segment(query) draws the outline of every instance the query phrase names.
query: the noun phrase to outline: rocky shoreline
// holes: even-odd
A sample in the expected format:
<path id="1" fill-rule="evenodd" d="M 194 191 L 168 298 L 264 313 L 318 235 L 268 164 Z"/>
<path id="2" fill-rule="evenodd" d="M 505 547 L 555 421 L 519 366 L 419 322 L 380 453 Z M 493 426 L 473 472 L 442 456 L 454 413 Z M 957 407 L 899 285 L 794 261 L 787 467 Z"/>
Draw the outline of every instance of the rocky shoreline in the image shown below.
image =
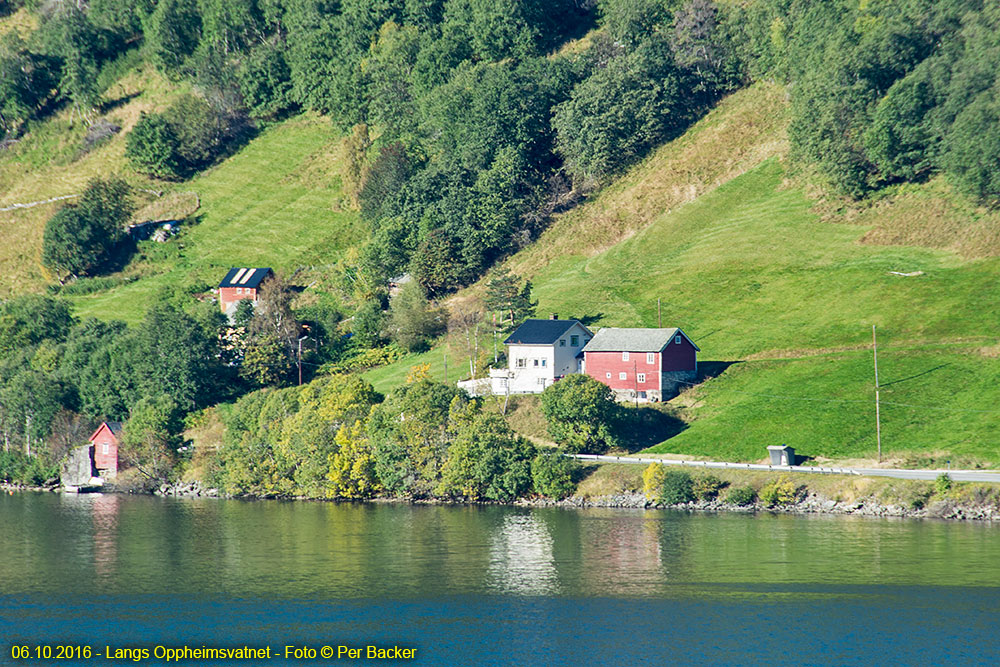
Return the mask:
<path id="1" fill-rule="evenodd" d="M 993 506 L 976 506 L 945 500 L 934 501 L 921 508 L 879 503 L 870 498 L 847 502 L 825 499 L 813 494 L 788 504 L 771 506 L 758 502 L 748 505 L 737 505 L 717 500 L 701 500 L 678 504 L 663 504 L 651 502 L 641 493 L 620 493 L 612 495 L 589 498 L 573 496 L 563 500 L 539 499 L 527 499 L 516 501 L 516 505 L 534 507 L 594 508 L 663 509 L 688 511 L 713 512 L 811 514 L 843 515 L 972 521 L 1000 521 L 1000 508 Z"/>
<path id="2" fill-rule="evenodd" d="M 945 499 L 931 502 L 924 507 L 916 508 L 892 504 L 882 504 L 870 498 L 847 502 L 833 500 L 810 494 L 794 502 L 782 505 L 768 506 L 758 501 L 749 505 L 737 505 L 719 500 L 701 500 L 678 504 L 662 504 L 649 501 L 643 493 L 624 492 L 616 494 L 589 498 L 574 496 L 561 500 L 542 498 L 520 499 L 510 504 L 521 507 L 554 507 L 572 509 L 595 508 L 634 509 L 667 509 L 697 512 L 731 512 L 747 514 L 764 513 L 842 515 L 966 521 L 1000 521 L 1000 507 L 989 505 L 969 505 Z M 171 485 L 162 484 L 150 493 L 155 496 L 182 498 L 232 498 L 218 489 L 205 487 L 198 481 Z M 390 498 L 375 498 L 367 502 L 408 502 L 419 504 L 497 504 L 441 500 L 418 501 Z M 63 492 L 60 486 L 31 487 L 0 483 L 0 491 L 22 491 Z M 122 492 L 115 489 L 109 489 L 103 492 Z"/>

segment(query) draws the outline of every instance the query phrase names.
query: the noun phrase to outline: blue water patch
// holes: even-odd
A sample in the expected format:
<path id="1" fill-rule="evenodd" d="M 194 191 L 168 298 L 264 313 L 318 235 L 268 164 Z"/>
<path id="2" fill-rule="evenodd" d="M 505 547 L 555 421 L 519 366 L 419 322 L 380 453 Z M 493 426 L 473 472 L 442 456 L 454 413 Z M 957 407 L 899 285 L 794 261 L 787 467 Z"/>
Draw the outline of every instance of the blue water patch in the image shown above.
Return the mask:
<path id="1" fill-rule="evenodd" d="M 681 596 L 664 599 L 635 599 L 460 596 L 434 600 L 279 601 L 174 597 L 63 599 L 31 595 L 0 598 L 0 634 L 11 644 L 88 644 L 101 654 L 109 647 L 271 647 L 273 659 L 238 664 L 329 664 L 331 660 L 285 660 L 285 646 L 415 647 L 417 665 L 558 665 L 901 664 L 998 664 L 1000 656 L 995 630 L 1000 594 L 994 589 L 923 587 L 805 587 L 801 589 L 743 586 L 736 588 L 709 585 L 698 595 L 688 587 Z M 57 661 L 14 661 L 5 645 L 0 665 L 53 664 Z M 96 658 L 83 664 L 109 664 L 106 659 Z M 206 665 L 205 661 L 183 661 L 175 664 Z M 167 664 L 152 657 L 141 664 Z"/>

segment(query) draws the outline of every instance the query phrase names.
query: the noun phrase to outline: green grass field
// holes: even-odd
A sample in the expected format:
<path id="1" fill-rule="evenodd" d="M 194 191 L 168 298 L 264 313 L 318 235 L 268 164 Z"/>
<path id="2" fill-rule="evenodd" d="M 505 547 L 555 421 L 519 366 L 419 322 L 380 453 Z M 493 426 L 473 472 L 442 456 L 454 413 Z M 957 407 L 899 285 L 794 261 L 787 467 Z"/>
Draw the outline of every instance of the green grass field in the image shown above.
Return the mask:
<path id="1" fill-rule="evenodd" d="M 939 181 L 893 194 L 863 209 L 833 214 L 831 201 L 816 202 L 786 171 L 781 160 L 781 104 L 767 86 L 736 94 L 673 145 L 668 145 L 578 209 L 558 220 L 536 245 L 511 258 L 509 265 L 533 282 L 540 317 L 555 311 L 565 318 L 587 318 L 594 326 L 657 326 L 657 299 L 661 300 L 664 326 L 680 326 L 700 345 L 702 366 L 712 376 L 670 403 L 687 428 L 649 451 L 748 461 L 762 459 L 766 445 L 788 443 L 808 457 L 874 460 L 876 453 L 871 344 L 872 324 L 878 328 L 884 455 L 904 464 L 934 455 L 1000 466 L 1000 388 L 1000 334 L 998 330 L 1000 260 L 980 217 Z M 440 351 L 369 372 L 367 377 L 383 390 L 402 380 L 412 364 L 433 359 L 440 377 Z M 940 213 L 941 228 L 924 212 L 921 227 L 907 218 L 929 200 Z M 674 182 L 686 178 L 702 183 L 696 197 L 684 198 Z M 771 124 L 758 132 L 738 129 L 763 112 Z M 711 149 L 717 154 L 741 154 L 739 163 L 720 160 Z M 680 158 L 694 162 L 678 177 Z M 890 244 L 895 232 L 909 245 Z M 905 278 L 891 272 L 922 274 Z"/>
<path id="2" fill-rule="evenodd" d="M 996 425 L 1000 423 L 996 321 L 1000 260 L 962 261 L 953 253 L 917 248 L 860 245 L 861 227 L 819 221 L 801 190 L 784 186 L 782 166 L 773 159 L 659 220 L 639 234 L 589 259 L 569 256 L 551 264 L 534 278 L 540 312 L 558 311 L 566 317 L 596 317 L 595 325 L 656 326 L 657 298 L 662 299 L 664 326 L 681 326 L 699 344 L 704 367 L 726 370 L 675 400 L 689 428 L 651 451 L 712 456 L 741 461 L 761 458 L 765 445 L 787 443 L 812 456 L 871 458 L 875 453 L 871 326 L 879 330 L 885 452 L 896 457 L 915 451 L 949 451 L 1000 464 Z M 893 276 L 890 271 L 925 273 L 912 277 Z"/>
<path id="3" fill-rule="evenodd" d="M 151 298 L 176 289 L 213 288 L 231 266 L 269 266 L 286 274 L 298 268 L 330 265 L 338 259 L 342 251 L 362 238 L 362 228 L 356 211 L 334 209 L 342 197 L 334 156 L 339 137 L 326 119 L 306 115 L 277 125 L 264 132 L 236 155 L 177 189 L 194 191 L 202 198 L 197 224 L 183 230 L 182 235 L 161 247 L 146 243 L 145 249 L 157 259 L 146 262 L 142 269 L 152 274 L 128 285 L 92 295 L 72 297 L 77 315 L 129 321 L 140 320 Z"/>

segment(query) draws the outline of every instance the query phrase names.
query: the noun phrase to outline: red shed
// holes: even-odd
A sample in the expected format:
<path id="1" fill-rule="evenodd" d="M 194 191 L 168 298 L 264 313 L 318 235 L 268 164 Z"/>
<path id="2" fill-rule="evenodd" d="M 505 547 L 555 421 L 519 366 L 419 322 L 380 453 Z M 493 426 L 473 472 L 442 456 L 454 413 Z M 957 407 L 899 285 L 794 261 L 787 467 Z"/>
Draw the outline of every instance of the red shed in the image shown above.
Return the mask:
<path id="1" fill-rule="evenodd" d="M 265 279 L 273 275 L 271 268 L 231 268 L 219 285 L 219 303 L 221 311 L 231 316 L 235 312 L 235 308 L 239 301 L 248 299 L 255 303 L 258 297 L 261 284 Z"/>
<path id="2" fill-rule="evenodd" d="M 680 328 L 645 329 L 641 328 L 602 328 L 583 349 L 584 361 L 584 373 L 609 386 L 619 400 L 658 401 L 676 394 L 680 387 L 695 380 L 697 373 L 697 353 L 699 349 Z"/>
<path id="3" fill-rule="evenodd" d="M 104 421 L 89 439 L 94 448 L 94 462 L 100 476 L 112 479 L 116 478 L 118 467 L 118 449 L 122 427 L 121 423 Z"/>

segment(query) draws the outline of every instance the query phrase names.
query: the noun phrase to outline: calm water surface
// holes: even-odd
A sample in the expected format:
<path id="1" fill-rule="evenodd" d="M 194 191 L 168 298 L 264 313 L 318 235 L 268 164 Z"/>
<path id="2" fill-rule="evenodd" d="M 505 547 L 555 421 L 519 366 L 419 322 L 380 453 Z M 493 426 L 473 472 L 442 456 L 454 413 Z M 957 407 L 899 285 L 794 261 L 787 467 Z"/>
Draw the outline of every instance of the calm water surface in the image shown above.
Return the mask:
<path id="1" fill-rule="evenodd" d="M 1000 656 L 1000 525 L 821 517 L 716 515 L 618 510 L 575 510 L 160 499 L 109 495 L 23 494 L 0 495 L 0 664 L 123 664 L 121 660 L 60 661 L 13 660 L 10 645 L 86 643 L 102 654 L 107 646 L 269 646 L 278 653 L 287 645 L 397 645 L 417 648 L 418 665 L 842 664 L 999 664 Z M 346 664 L 351 661 L 293 661 L 281 659 L 233 664 Z M 220 665 L 214 660 L 180 664 Z M 139 664 L 163 664 L 154 657 Z"/>

